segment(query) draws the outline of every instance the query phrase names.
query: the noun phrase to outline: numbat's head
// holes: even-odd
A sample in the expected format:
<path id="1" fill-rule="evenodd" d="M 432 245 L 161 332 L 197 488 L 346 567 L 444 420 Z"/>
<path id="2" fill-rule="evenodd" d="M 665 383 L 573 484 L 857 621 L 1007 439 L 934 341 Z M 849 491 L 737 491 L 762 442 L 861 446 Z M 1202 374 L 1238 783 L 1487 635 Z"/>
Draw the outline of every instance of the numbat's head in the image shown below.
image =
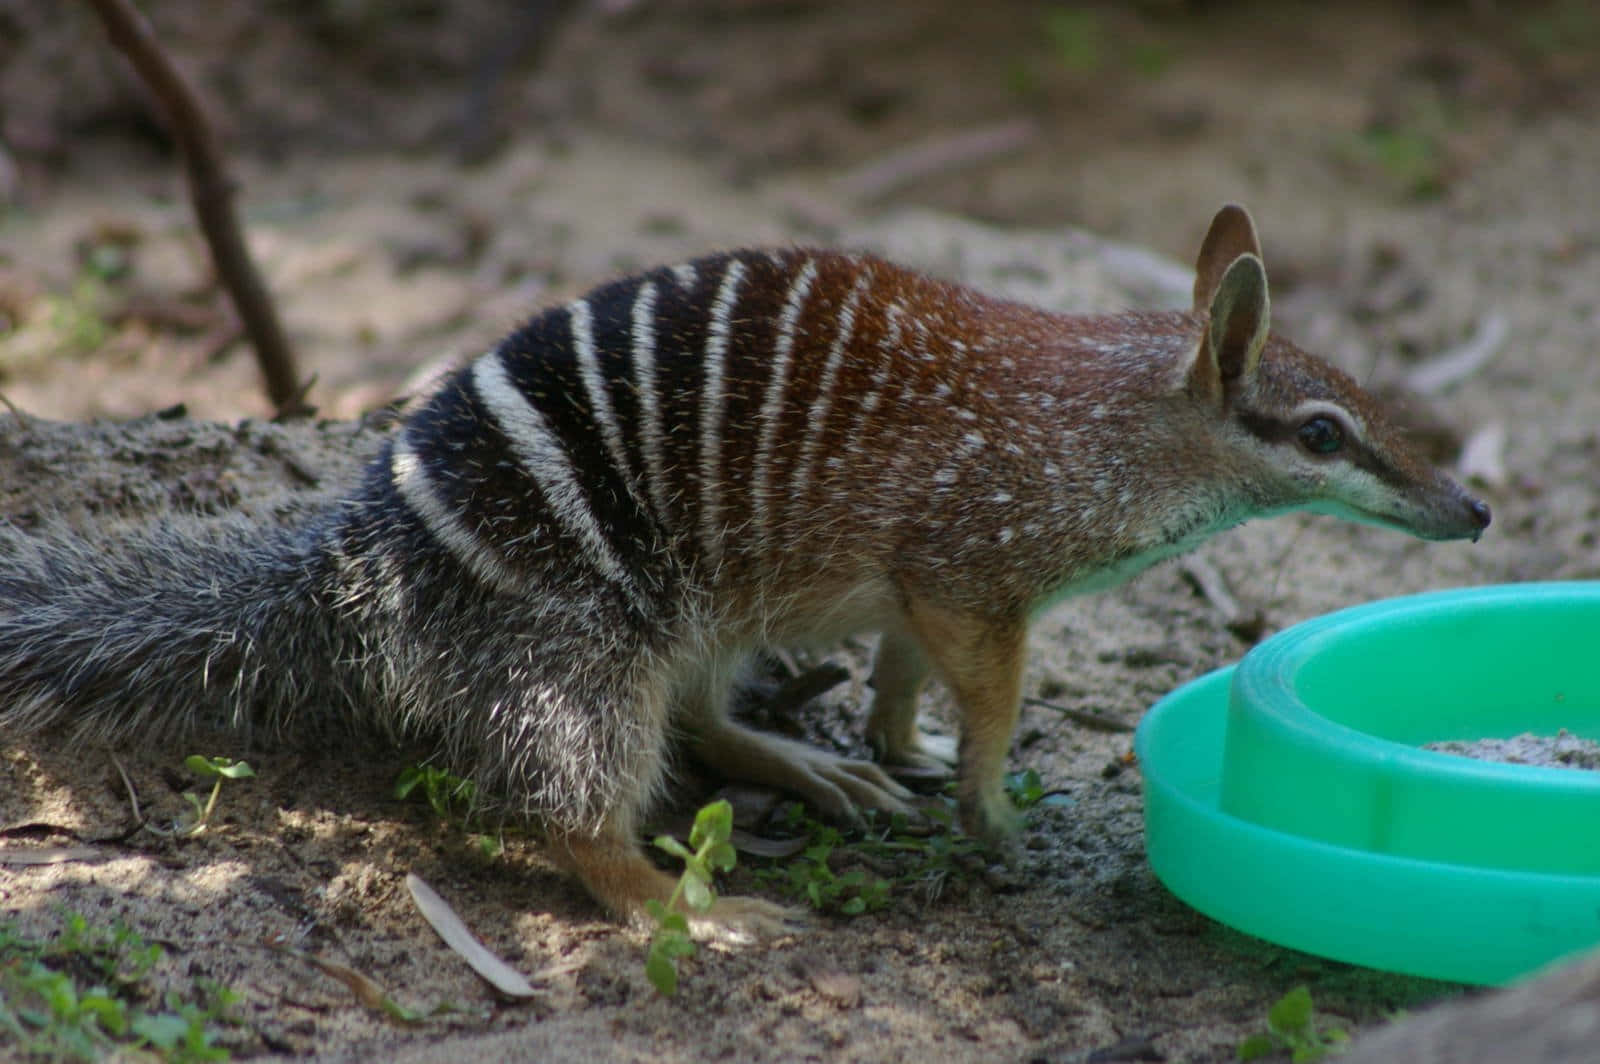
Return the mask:
<path id="1" fill-rule="evenodd" d="M 1216 471 L 1248 485 L 1258 510 L 1304 508 L 1398 529 L 1429 540 L 1477 538 L 1490 522 L 1490 508 L 1426 462 L 1353 379 L 1269 332 L 1269 296 L 1262 256 L 1253 223 L 1244 208 L 1229 205 L 1216 215 L 1199 254 L 1193 308 L 1205 324 L 1183 382 L 1187 397 L 1214 410 L 1234 446 L 1205 452 L 1234 461 L 1235 469 Z"/>

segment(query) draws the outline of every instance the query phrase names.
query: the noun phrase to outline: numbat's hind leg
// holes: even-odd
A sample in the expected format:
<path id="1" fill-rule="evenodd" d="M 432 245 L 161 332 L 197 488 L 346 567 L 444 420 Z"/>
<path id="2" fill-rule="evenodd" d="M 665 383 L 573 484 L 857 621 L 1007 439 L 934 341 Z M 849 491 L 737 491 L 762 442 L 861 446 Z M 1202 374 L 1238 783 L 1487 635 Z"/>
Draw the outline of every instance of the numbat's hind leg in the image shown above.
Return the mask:
<path id="1" fill-rule="evenodd" d="M 614 915 L 635 924 L 644 924 L 648 919 L 646 902 L 653 899 L 666 903 L 676 884 L 676 878 L 660 870 L 649 861 L 634 838 L 631 824 L 608 823 L 599 835 L 560 834 L 551 840 L 551 854 L 582 882 L 592 896 Z M 684 911 L 693 937 L 732 944 L 748 943 L 793 932 L 803 925 L 803 917 L 793 910 L 760 899 L 739 897 L 718 897 L 708 912 Z"/>

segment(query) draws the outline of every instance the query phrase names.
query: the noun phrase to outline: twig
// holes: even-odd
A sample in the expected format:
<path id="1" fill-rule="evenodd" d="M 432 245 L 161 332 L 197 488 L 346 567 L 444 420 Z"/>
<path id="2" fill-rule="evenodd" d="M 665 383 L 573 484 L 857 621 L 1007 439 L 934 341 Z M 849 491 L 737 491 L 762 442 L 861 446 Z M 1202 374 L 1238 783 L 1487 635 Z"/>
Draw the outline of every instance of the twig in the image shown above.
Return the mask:
<path id="1" fill-rule="evenodd" d="M 159 837 L 171 839 L 181 837 L 183 833 L 176 829 L 164 829 L 153 824 L 145 816 L 141 808 L 136 788 L 125 768 L 115 753 L 108 751 L 108 755 L 126 789 L 135 819 L 135 827 L 126 834 L 129 838 L 141 829 Z"/>
<path id="2" fill-rule="evenodd" d="M 1420 365 L 1405 377 L 1404 385 L 1420 395 L 1435 395 L 1462 381 L 1491 361 L 1504 344 L 1509 334 L 1509 323 L 1507 317 L 1499 311 L 1490 311 L 1484 315 L 1471 338 L 1462 344 Z"/>
<path id="3" fill-rule="evenodd" d="M 1499 422 L 1493 422 L 1471 434 L 1463 445 L 1458 463 L 1459 472 L 1463 478 L 1479 482 L 1492 489 L 1504 489 L 1509 481 L 1505 458 L 1505 451 L 1508 435 L 1505 425 Z"/>
<path id="4" fill-rule="evenodd" d="M 1233 622 L 1241 615 L 1241 609 L 1229 589 L 1225 577 L 1202 555 L 1188 555 L 1180 563 L 1182 573 L 1189 579 L 1200 593 L 1218 612 L 1225 623 Z"/>
<path id="5" fill-rule="evenodd" d="M 23 425 L 27 425 L 29 421 L 29 416 L 23 411 L 15 405 L 13 401 L 4 393 L 0 393 L 0 402 L 19 423 Z"/>
<path id="6" fill-rule="evenodd" d="M 192 89 L 161 49 L 145 19 L 125 0 L 85 0 L 98 14 L 109 39 L 125 56 L 159 102 L 184 159 L 191 201 L 219 276 L 230 295 L 254 347 L 268 395 L 280 418 L 308 413 L 291 349 L 264 283 L 249 254 L 232 207 L 233 182 L 228 178 L 214 136 Z"/>
<path id="7" fill-rule="evenodd" d="M 844 195 L 857 202 L 868 202 L 879 199 L 913 182 L 945 172 L 969 167 L 1024 148 L 1036 136 L 1036 124 L 1030 119 L 1017 119 L 905 148 L 838 178 L 837 187 Z"/>
<path id="8" fill-rule="evenodd" d="M 1045 708 L 1060 714 L 1068 719 L 1091 729 L 1112 733 L 1125 733 L 1134 731 L 1134 727 L 1123 722 L 1033 696 L 1024 696 L 1022 700 L 1024 704 Z"/>

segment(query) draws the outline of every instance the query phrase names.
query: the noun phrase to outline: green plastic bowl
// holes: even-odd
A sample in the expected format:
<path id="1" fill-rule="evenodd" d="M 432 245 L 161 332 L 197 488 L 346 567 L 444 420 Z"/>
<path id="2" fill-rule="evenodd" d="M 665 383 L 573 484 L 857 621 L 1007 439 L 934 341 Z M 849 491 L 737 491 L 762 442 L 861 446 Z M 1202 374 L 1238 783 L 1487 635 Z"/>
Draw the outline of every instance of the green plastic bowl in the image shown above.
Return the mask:
<path id="1" fill-rule="evenodd" d="M 1308 621 L 1266 640 L 1239 664 L 1186 685 L 1157 704 L 1141 723 L 1136 744 L 1145 780 L 1147 852 L 1155 872 L 1174 893 L 1204 913 L 1250 934 L 1312 953 L 1390 971 L 1476 983 L 1501 983 L 1600 942 L 1600 773 L 1479 761 L 1418 749 L 1429 741 L 1509 737 L 1524 732 L 1600 737 L 1600 583 L 1520 585 L 1440 592 L 1370 604 Z"/>

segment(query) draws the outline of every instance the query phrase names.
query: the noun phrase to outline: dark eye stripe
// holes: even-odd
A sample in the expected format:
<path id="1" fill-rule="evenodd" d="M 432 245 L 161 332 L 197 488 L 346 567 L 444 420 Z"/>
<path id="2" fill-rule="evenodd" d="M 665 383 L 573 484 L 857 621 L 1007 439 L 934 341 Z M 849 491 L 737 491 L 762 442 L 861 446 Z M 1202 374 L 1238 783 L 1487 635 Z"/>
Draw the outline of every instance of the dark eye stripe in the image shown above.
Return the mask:
<path id="1" fill-rule="evenodd" d="M 1337 451 L 1342 459 L 1389 484 L 1403 486 L 1409 481 L 1388 461 L 1371 448 L 1357 433 L 1344 432 L 1342 447 Z M 1285 420 L 1254 412 L 1240 411 L 1237 415 L 1240 424 L 1254 436 L 1266 443 L 1278 445 L 1290 444 L 1299 445 L 1297 438 L 1307 419 Z"/>

